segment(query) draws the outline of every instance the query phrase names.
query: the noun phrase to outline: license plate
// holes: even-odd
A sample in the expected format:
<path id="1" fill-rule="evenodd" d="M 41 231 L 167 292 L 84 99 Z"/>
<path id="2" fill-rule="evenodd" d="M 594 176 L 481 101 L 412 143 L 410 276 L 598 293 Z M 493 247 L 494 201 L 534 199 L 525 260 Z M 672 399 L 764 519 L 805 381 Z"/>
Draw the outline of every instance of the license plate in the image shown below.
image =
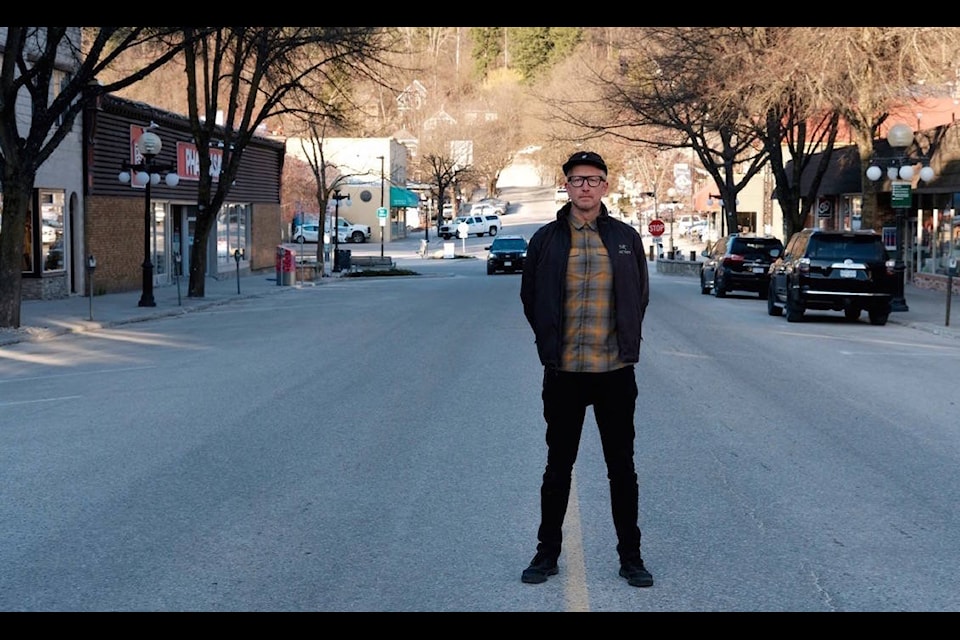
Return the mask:
<path id="1" fill-rule="evenodd" d="M 505 261 L 504 261 L 503 265 L 506 267 L 512 266 L 512 262 L 508 260 L 507 260 Z"/>
<path id="2" fill-rule="evenodd" d="M 840 278 L 857 278 L 857 271 L 849 269 L 840 269 Z"/>
<path id="3" fill-rule="evenodd" d="M 765 269 L 761 267 L 753 267 L 752 271 L 756 274 L 760 274 L 765 273 Z"/>

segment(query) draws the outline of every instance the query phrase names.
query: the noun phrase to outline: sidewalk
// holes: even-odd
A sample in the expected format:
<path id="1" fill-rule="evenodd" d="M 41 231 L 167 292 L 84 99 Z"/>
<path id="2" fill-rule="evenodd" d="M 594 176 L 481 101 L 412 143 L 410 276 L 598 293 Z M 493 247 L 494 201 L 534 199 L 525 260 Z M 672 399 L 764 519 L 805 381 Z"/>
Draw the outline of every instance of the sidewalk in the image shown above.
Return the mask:
<path id="1" fill-rule="evenodd" d="M 21 327 L 17 329 L 0 329 L 0 346 L 27 341 L 38 341 L 66 333 L 90 331 L 160 317 L 178 315 L 247 298 L 286 293 L 307 286 L 322 286 L 328 282 L 339 279 L 336 273 L 315 283 L 309 282 L 278 286 L 274 269 L 241 275 L 238 282 L 237 277 L 207 278 L 204 298 L 187 298 L 187 277 L 181 278 L 179 289 L 175 284 L 154 287 L 155 307 L 139 307 L 140 290 L 93 297 L 77 296 L 54 300 L 26 300 L 21 303 Z M 951 299 L 950 325 L 946 325 L 947 293 L 917 288 L 907 282 L 904 295 L 909 311 L 890 313 L 889 322 L 960 340 L 960 295 Z M 417 270 L 427 264 L 417 253 L 420 238 L 410 237 L 390 244 L 386 252 L 399 266 Z M 380 255 L 380 243 L 349 245 L 355 255 Z M 430 250 L 436 250 L 442 244 L 434 240 Z"/>
<path id="2" fill-rule="evenodd" d="M 241 273 L 239 280 L 233 275 L 221 279 L 207 278 L 203 298 L 191 298 L 187 296 L 188 276 L 181 277 L 178 289 L 175 284 L 155 286 L 153 292 L 155 307 L 140 307 L 141 290 L 95 296 L 92 301 L 83 294 L 55 300 L 24 300 L 21 304 L 21 326 L 17 329 L 0 328 L 0 346 L 29 341 L 39 341 L 68 333 L 89 331 L 162 317 L 180 315 L 241 299 L 285 293 L 304 287 L 319 286 L 338 279 L 339 274 L 334 274 L 315 282 L 302 282 L 299 275 L 295 285 L 278 285 L 274 268 L 251 273 Z M 392 243 L 384 249 L 398 264 L 415 270 L 424 262 L 417 253 L 420 244 L 419 237 L 412 236 Z M 381 247 L 379 243 L 370 242 L 362 244 L 347 244 L 340 247 L 350 249 L 354 255 L 380 255 Z M 436 250 L 442 245 L 437 238 L 431 244 L 431 250 Z"/>

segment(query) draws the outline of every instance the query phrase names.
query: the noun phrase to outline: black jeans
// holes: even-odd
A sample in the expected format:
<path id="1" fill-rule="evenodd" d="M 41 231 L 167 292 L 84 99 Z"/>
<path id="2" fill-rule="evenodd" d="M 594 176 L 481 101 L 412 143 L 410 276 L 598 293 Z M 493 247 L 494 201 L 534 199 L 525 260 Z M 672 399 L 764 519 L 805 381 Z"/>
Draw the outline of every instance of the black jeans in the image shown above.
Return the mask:
<path id="1" fill-rule="evenodd" d="M 573 468 L 577 455 L 587 406 L 593 405 L 609 480 L 612 516 L 618 540 L 617 551 L 621 559 L 640 554 L 641 533 L 638 524 L 638 481 L 634 463 L 634 411 L 638 392 L 633 365 L 610 372 L 600 373 L 570 373 L 545 368 L 542 389 L 543 413 L 546 423 L 547 462 L 541 488 L 541 522 L 538 532 L 538 552 L 554 557 L 559 557 L 562 540 L 562 526 L 568 502 Z"/>

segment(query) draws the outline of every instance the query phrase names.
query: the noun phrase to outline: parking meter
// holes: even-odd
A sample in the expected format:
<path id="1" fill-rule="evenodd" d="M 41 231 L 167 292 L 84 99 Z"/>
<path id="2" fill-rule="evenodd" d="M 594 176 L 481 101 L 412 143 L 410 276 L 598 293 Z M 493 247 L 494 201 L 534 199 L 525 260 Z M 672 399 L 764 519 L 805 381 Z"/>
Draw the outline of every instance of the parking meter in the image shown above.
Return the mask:
<path id="1" fill-rule="evenodd" d="M 949 257 L 947 268 L 948 280 L 947 278 L 946 295 L 947 295 L 945 309 L 945 326 L 949 326 L 950 322 L 951 303 L 953 288 L 953 279 L 957 274 L 957 261 L 956 257 Z"/>
<path id="2" fill-rule="evenodd" d="M 240 275 L 239 266 L 243 253 L 243 249 L 235 249 L 234 253 L 234 257 L 236 264 L 237 289 L 237 293 L 240 294 Z"/>
<path id="3" fill-rule="evenodd" d="M 96 266 L 96 258 L 91 254 L 87 257 L 86 264 L 86 268 L 88 277 L 89 295 L 89 320 L 93 321 L 93 304 L 94 288 L 93 277 Z"/>
<path id="4" fill-rule="evenodd" d="M 180 277 L 182 273 L 182 258 L 180 252 L 174 252 L 174 273 L 178 294 L 178 306 L 182 305 L 180 282 Z"/>

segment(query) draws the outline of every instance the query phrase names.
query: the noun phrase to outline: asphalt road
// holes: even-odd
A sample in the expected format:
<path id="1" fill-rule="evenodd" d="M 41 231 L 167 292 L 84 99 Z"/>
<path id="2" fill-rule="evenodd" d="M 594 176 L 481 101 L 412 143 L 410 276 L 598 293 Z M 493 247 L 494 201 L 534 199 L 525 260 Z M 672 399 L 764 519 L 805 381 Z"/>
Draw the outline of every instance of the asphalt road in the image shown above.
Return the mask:
<path id="1" fill-rule="evenodd" d="M 545 450 L 535 347 L 519 306 L 519 275 L 487 276 L 481 259 L 423 261 L 422 276 L 335 281 L 85 333 L 6 345 L 0 352 L 0 611 L 340 611 L 344 612 L 783 611 L 955 611 L 960 609 L 953 569 L 960 527 L 955 387 L 960 348 L 957 340 L 892 323 L 880 328 L 824 314 L 795 325 L 769 316 L 756 296 L 702 297 L 696 279 L 654 274 L 638 377 L 637 446 L 644 556 L 657 584 L 641 591 L 619 579 L 605 470 L 592 417 L 585 426 L 558 575 L 542 585 L 522 585 L 519 573 L 533 555 Z M 530 231 L 550 215 L 552 201 L 532 204 L 506 223 L 515 231 Z M 482 238 L 470 250 L 482 254 Z"/>

